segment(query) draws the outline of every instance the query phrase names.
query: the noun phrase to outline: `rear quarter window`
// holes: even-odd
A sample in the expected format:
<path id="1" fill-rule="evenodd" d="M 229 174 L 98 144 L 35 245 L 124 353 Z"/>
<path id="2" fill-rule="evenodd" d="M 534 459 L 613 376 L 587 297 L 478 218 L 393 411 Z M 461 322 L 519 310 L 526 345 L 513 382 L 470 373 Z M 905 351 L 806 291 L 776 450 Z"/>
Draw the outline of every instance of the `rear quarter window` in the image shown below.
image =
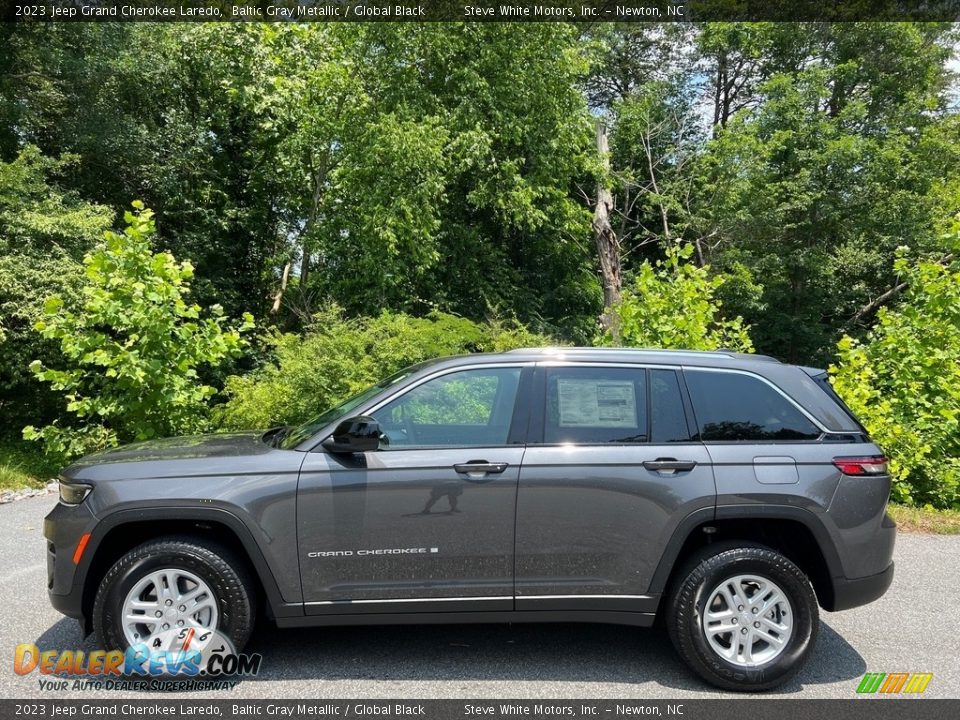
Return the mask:
<path id="1" fill-rule="evenodd" d="M 822 431 L 781 393 L 759 378 L 742 373 L 684 369 L 684 375 L 691 398 L 699 432 L 699 439 L 703 441 L 789 441 L 814 440 L 820 437 Z"/>

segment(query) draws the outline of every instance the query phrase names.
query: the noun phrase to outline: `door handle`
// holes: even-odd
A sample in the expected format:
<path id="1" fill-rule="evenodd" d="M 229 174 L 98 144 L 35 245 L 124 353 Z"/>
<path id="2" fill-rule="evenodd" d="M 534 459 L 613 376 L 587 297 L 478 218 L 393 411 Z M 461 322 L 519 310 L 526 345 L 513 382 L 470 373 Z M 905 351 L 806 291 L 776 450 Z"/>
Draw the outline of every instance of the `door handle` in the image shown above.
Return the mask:
<path id="1" fill-rule="evenodd" d="M 681 471 L 688 471 L 693 469 L 698 464 L 694 461 L 678 460 L 674 458 L 658 458 L 653 461 L 646 461 L 642 463 L 645 468 L 651 471 L 663 474 L 675 474 Z"/>
<path id="2" fill-rule="evenodd" d="M 483 460 L 472 460 L 465 463 L 454 464 L 453 468 L 457 473 L 466 474 L 469 479 L 478 479 L 490 474 L 501 474 L 510 464 L 502 462 L 491 463 Z"/>

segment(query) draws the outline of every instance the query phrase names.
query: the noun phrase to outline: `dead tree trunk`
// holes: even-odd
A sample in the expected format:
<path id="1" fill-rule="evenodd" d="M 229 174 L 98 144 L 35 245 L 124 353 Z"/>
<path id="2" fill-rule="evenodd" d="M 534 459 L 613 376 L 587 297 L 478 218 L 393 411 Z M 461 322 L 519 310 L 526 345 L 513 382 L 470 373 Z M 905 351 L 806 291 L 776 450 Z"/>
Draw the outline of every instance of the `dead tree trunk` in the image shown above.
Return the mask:
<path id="1" fill-rule="evenodd" d="M 593 234 L 599 260 L 603 286 L 604 309 L 599 319 L 602 327 L 610 333 L 615 344 L 620 342 L 619 319 L 614 311 L 621 298 L 622 281 L 620 255 L 620 241 L 610 222 L 610 217 L 614 208 L 612 194 L 606 183 L 609 169 L 609 155 L 606 123 L 598 122 L 596 135 L 597 151 L 603 164 L 604 174 L 597 183 L 596 204 L 592 224 Z"/>
<path id="2" fill-rule="evenodd" d="M 282 273 L 280 285 L 277 292 L 275 293 L 271 310 L 271 314 L 277 314 L 279 311 L 282 303 L 283 295 L 287 287 L 292 263 L 289 259 L 285 264 Z"/>

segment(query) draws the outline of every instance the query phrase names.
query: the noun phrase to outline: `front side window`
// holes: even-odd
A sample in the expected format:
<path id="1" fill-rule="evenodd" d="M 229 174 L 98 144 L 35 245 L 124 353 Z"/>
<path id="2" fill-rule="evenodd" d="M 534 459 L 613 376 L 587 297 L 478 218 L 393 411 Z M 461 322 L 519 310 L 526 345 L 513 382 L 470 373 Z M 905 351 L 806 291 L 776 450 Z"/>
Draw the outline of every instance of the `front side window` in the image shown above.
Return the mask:
<path id="1" fill-rule="evenodd" d="M 386 389 L 408 377 L 414 372 L 429 364 L 421 363 L 405 369 L 368 388 L 356 395 L 345 400 L 303 424 L 289 428 L 281 437 L 280 447 L 287 449 L 292 449 L 318 432 L 324 427 L 337 421 L 345 419 L 358 407 Z"/>
<path id="2" fill-rule="evenodd" d="M 477 447 L 506 445 L 519 384 L 520 368 L 484 368 L 449 373 L 422 383 L 374 412 L 373 416 L 379 423 L 384 436 L 380 447 L 385 450 L 418 447 Z"/>
<path id="3" fill-rule="evenodd" d="M 683 370 L 699 428 L 701 441 L 788 441 L 817 439 L 821 433 L 820 429 L 783 395 L 759 378 L 740 373 L 691 370 Z"/>
<path id="4" fill-rule="evenodd" d="M 648 441 L 646 369 L 581 367 L 549 369 L 547 376 L 544 441 L 548 444 L 636 443 Z"/>

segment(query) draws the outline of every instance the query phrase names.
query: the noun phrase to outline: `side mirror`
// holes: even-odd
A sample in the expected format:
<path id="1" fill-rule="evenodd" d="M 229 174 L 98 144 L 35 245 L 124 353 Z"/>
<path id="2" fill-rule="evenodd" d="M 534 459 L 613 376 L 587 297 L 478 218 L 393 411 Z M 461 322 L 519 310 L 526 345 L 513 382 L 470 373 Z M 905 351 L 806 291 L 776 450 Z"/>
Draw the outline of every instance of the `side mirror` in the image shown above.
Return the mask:
<path id="1" fill-rule="evenodd" d="M 356 453 L 379 450 L 381 434 L 379 423 L 374 418 L 367 416 L 356 416 L 344 420 L 339 423 L 330 437 L 323 441 L 322 446 L 331 453 Z"/>

